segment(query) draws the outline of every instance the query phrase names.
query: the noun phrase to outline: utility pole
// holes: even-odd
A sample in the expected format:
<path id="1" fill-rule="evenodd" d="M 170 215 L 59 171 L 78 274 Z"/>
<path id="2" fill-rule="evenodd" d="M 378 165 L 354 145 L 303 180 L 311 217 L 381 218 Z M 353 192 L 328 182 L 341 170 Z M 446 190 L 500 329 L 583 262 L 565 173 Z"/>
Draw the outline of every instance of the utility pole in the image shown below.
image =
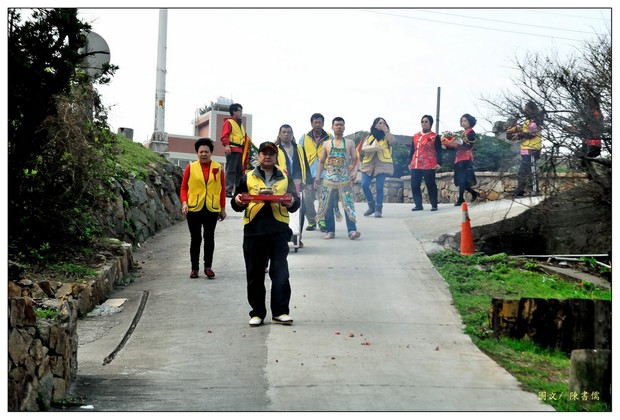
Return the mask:
<path id="1" fill-rule="evenodd" d="M 149 148 L 167 158 L 169 155 L 169 147 L 166 133 L 165 132 L 165 89 L 166 67 L 167 31 L 167 9 L 160 9 L 159 16 L 159 27 L 157 57 L 155 107 L 154 129 Z"/>
<path id="2" fill-rule="evenodd" d="M 435 133 L 440 134 L 439 130 L 440 114 L 440 103 L 441 91 L 441 87 L 437 87 L 437 106 L 436 110 L 435 127 Z"/>

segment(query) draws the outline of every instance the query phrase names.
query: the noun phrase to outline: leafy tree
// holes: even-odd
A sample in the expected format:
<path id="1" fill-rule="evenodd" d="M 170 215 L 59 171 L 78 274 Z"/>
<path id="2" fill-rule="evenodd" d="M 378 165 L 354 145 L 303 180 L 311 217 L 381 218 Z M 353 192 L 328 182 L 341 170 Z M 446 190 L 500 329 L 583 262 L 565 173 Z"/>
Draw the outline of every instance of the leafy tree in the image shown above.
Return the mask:
<path id="1" fill-rule="evenodd" d="M 106 83 L 117 68 L 106 65 L 100 75 L 92 77 L 83 71 L 82 64 L 86 54 L 81 48 L 85 47 L 90 26 L 77 18 L 77 9 L 8 9 L 8 115 L 9 257 L 18 260 L 44 260 L 58 257 L 78 246 L 86 244 L 96 235 L 98 228 L 90 212 L 105 199 L 106 185 L 114 171 L 115 137 L 109 130 L 106 112 L 92 83 Z"/>
<path id="2" fill-rule="evenodd" d="M 590 180 L 584 187 L 584 196 L 596 197 L 599 202 L 611 205 L 611 126 L 612 116 L 611 97 L 612 61 L 611 34 L 606 34 L 585 43 L 568 57 L 560 57 L 556 54 L 531 53 L 520 59 L 514 59 L 518 74 L 514 82 L 515 92 L 505 92 L 495 99 L 484 99 L 490 106 L 510 124 L 502 121 L 496 123 L 494 130 L 499 137 L 503 136 L 508 127 L 523 118 L 521 110 L 526 101 L 534 101 L 544 112 L 543 135 L 543 155 L 542 176 L 553 179 L 559 171 L 573 170 L 584 171 Z M 584 145 L 584 139 L 601 138 L 602 148 L 600 155 L 589 154 Z M 593 109 L 598 111 L 599 119 L 593 120 Z"/>

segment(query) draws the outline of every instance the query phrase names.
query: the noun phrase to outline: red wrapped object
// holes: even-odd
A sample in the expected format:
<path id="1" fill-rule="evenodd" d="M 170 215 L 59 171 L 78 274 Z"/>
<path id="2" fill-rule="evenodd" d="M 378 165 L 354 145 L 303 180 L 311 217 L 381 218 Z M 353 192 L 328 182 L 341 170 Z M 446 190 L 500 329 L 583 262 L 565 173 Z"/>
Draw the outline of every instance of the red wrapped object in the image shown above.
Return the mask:
<path id="1" fill-rule="evenodd" d="M 241 193 L 241 200 L 245 205 L 253 201 L 256 202 L 279 202 L 283 204 L 291 204 L 293 201 L 293 196 L 289 193 L 281 195 L 269 194 L 262 194 L 254 195 L 247 193 Z"/>
<path id="2" fill-rule="evenodd" d="M 441 140 L 442 145 L 448 148 L 456 148 L 458 143 L 457 142 L 457 138 L 454 136 L 443 136 Z"/>

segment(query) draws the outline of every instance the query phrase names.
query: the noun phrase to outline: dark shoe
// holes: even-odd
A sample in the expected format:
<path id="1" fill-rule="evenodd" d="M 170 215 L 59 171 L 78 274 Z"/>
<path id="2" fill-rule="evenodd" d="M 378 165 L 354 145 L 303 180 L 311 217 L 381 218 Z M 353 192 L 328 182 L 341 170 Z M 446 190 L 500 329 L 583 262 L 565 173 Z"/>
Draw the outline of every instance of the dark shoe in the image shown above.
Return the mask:
<path id="1" fill-rule="evenodd" d="M 306 231 L 314 231 L 316 228 L 316 223 L 311 223 L 306 227 Z"/>
<path id="2" fill-rule="evenodd" d="M 464 200 L 460 199 L 453 205 L 456 206 L 461 206 L 463 204 Z"/>
<path id="3" fill-rule="evenodd" d="M 204 272 L 207 277 L 211 279 L 214 278 L 215 278 L 215 274 L 212 270 L 211 268 L 205 268 Z"/>
<path id="4" fill-rule="evenodd" d="M 357 231 L 353 231 L 349 232 L 349 239 L 354 240 L 360 237 L 361 236 L 361 232 Z"/>
<path id="5" fill-rule="evenodd" d="M 433 207 L 432 206 L 431 211 L 436 211 L 439 209 L 437 207 Z"/>
<path id="6" fill-rule="evenodd" d="M 190 278 L 198 278 L 198 270 L 192 270 L 190 274 Z"/>
<path id="7" fill-rule="evenodd" d="M 410 210 L 412 211 L 422 211 L 423 209 L 423 207 L 415 207 Z"/>

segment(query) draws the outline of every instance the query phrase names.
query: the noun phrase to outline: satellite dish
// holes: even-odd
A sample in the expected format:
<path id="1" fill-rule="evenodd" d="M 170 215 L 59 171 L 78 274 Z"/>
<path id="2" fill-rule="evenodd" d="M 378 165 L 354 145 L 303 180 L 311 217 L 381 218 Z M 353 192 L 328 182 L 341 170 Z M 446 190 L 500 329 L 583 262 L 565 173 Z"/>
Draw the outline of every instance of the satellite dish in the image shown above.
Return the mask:
<path id="1" fill-rule="evenodd" d="M 98 77 L 102 72 L 103 66 L 109 64 L 110 60 L 110 51 L 108 45 L 103 37 L 94 32 L 89 32 L 87 36 L 87 42 L 85 47 L 79 50 L 79 54 L 87 54 L 83 60 L 82 65 L 85 72 L 92 77 Z"/>

